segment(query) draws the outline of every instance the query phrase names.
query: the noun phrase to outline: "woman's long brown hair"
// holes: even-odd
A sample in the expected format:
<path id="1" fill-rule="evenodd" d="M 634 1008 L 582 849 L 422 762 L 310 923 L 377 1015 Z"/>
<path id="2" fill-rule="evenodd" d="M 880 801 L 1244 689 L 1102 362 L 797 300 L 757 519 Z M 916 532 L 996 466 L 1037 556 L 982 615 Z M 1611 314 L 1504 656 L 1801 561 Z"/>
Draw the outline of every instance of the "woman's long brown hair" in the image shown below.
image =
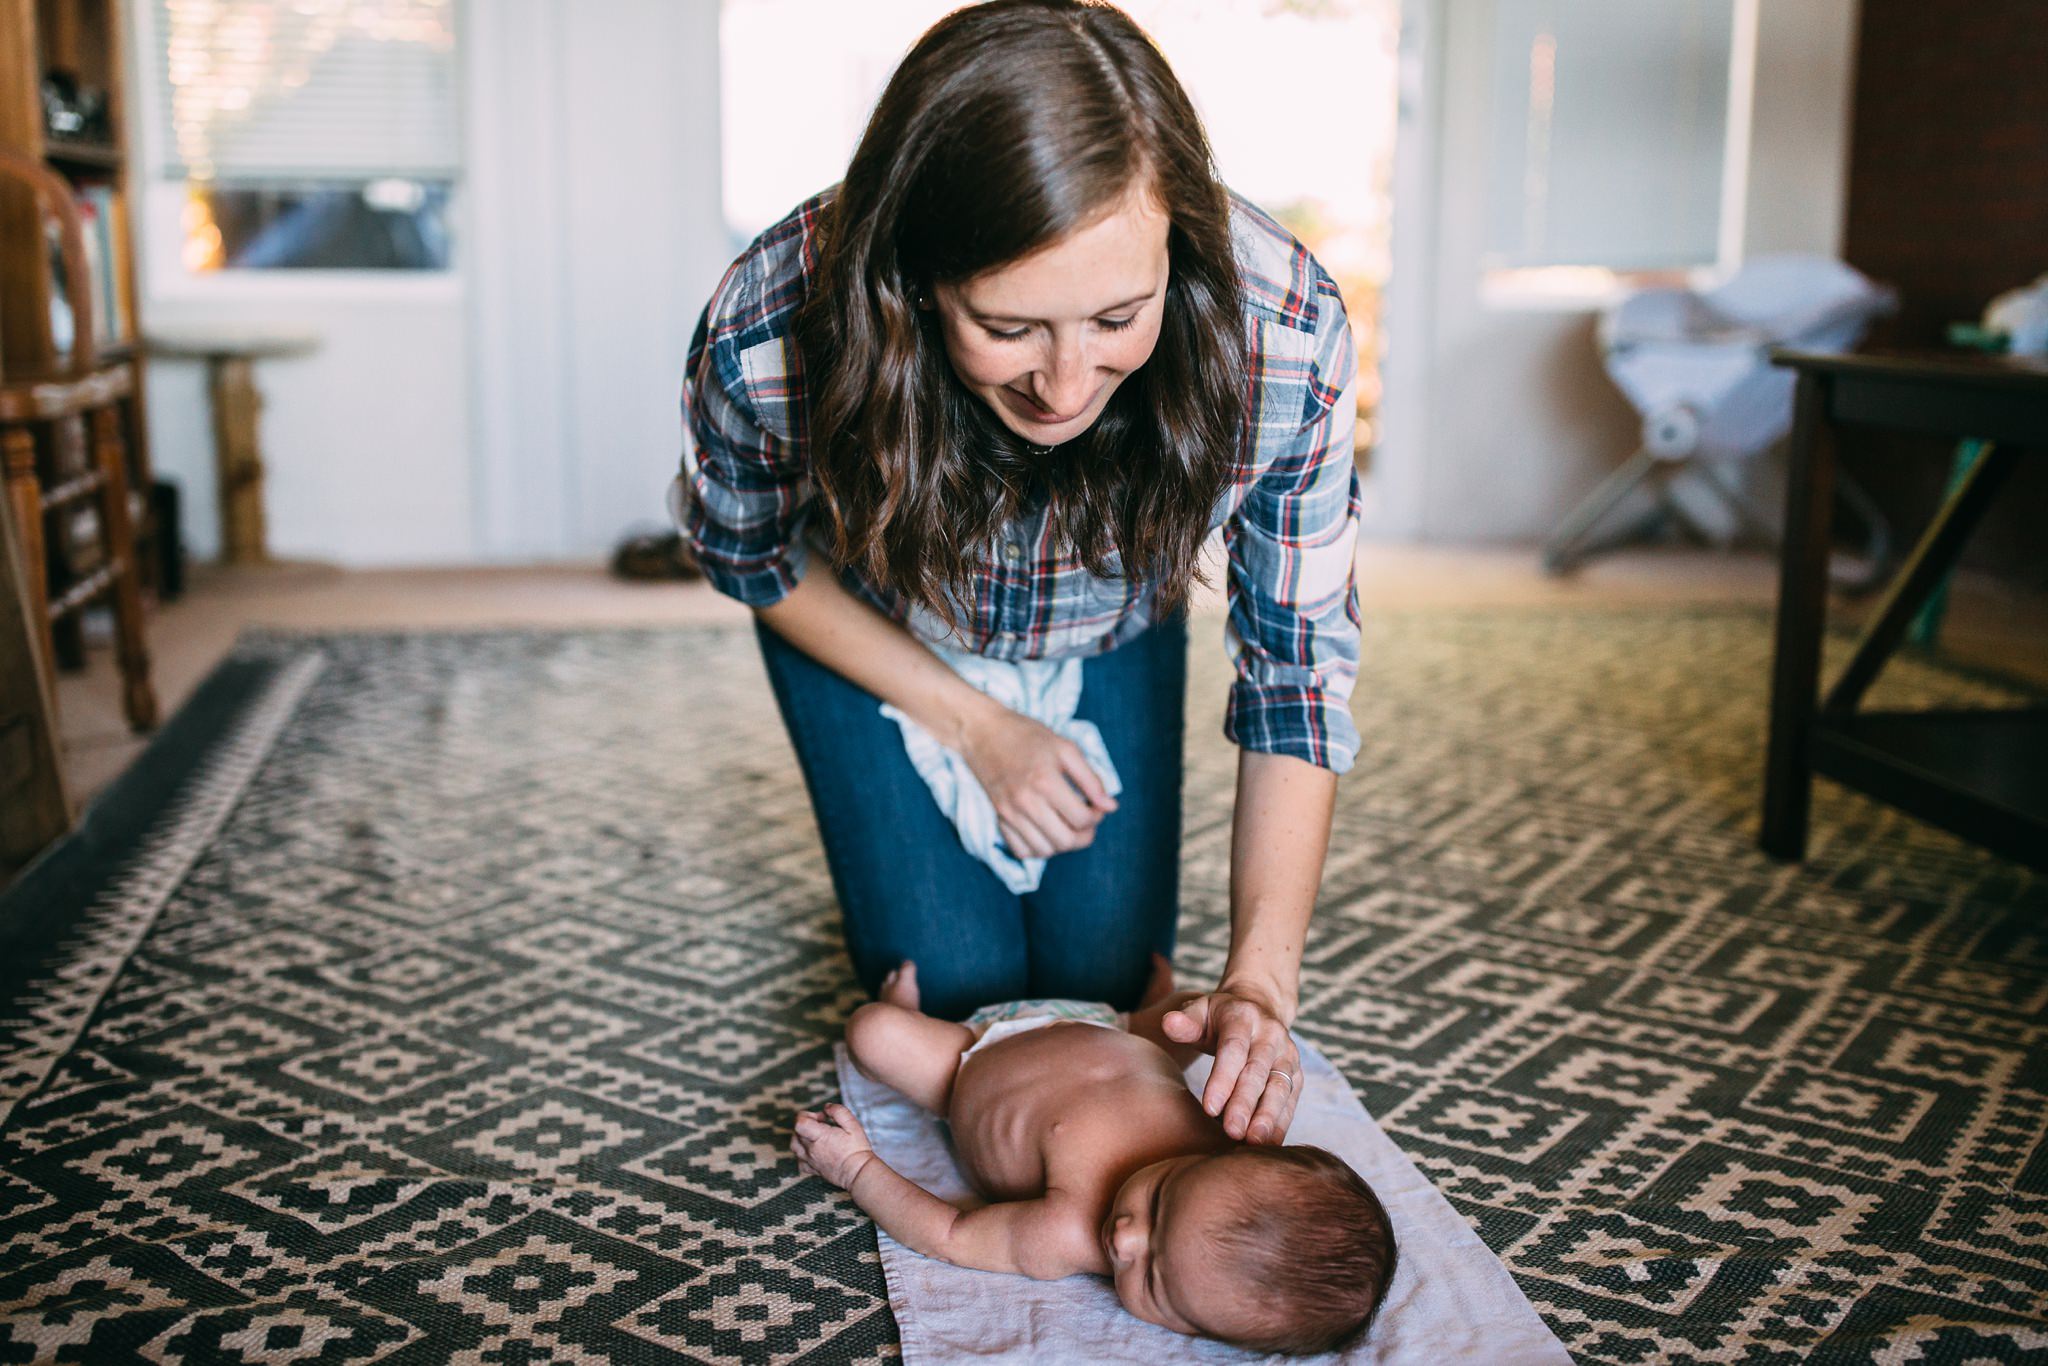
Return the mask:
<path id="1" fill-rule="evenodd" d="M 1246 339 L 1228 207 L 1198 115 L 1156 47 L 1119 9 L 1071 0 L 997 0 L 952 13 L 921 37 L 890 79 L 821 226 L 818 268 L 795 330 L 810 408 L 806 424 L 811 468 L 833 557 L 958 627 L 955 606 L 1003 525 L 1036 498 L 1046 498 L 1060 549 L 1097 574 L 1154 580 L 1162 612 L 1184 604 L 1214 509 L 1234 470 L 1246 420 Z M 1016 261 L 1099 218 L 1141 188 L 1168 212 L 1170 273 L 1159 340 L 1150 360 L 1125 378 L 1088 431 L 1048 451 L 1019 439 L 953 373 L 935 314 L 917 307 L 919 294 Z"/>

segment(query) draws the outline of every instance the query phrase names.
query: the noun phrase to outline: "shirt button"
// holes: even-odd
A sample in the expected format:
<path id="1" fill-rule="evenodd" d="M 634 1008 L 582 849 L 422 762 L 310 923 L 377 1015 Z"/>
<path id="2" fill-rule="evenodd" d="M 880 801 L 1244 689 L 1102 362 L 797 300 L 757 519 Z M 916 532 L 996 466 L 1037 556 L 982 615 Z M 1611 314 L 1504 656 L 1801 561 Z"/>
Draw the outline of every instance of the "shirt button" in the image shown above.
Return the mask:
<path id="1" fill-rule="evenodd" d="M 1009 542 L 1004 545 L 1002 553 L 1005 560 L 1013 565 L 1022 561 L 1024 552 L 1022 545 L 1016 542 Z"/>

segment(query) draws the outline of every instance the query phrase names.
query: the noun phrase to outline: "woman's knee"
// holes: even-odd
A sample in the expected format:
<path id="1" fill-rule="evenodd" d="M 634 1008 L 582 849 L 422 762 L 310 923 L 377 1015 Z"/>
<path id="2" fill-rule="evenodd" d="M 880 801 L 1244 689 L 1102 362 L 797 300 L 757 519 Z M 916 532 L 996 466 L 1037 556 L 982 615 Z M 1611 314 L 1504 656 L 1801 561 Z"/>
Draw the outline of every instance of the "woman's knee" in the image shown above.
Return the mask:
<path id="1" fill-rule="evenodd" d="M 1035 954 L 1030 995 L 1105 1002 L 1120 1010 L 1134 1009 L 1140 1003 L 1151 972 L 1151 948 L 1136 943 L 1121 951 L 1106 953 L 1096 950 L 1069 952 L 1051 951 Z"/>

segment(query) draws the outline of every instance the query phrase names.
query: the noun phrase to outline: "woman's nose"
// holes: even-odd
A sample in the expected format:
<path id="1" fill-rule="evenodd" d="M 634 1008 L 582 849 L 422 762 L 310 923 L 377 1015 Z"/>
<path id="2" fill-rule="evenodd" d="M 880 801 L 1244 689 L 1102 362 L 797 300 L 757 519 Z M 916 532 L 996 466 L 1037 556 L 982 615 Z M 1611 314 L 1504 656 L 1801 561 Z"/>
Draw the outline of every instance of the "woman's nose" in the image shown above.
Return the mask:
<path id="1" fill-rule="evenodd" d="M 1067 342 L 1057 345 L 1042 373 L 1043 387 L 1042 403 L 1050 410 L 1062 416 L 1072 416 L 1084 405 L 1092 393 L 1092 370 L 1082 346 L 1075 342 Z"/>

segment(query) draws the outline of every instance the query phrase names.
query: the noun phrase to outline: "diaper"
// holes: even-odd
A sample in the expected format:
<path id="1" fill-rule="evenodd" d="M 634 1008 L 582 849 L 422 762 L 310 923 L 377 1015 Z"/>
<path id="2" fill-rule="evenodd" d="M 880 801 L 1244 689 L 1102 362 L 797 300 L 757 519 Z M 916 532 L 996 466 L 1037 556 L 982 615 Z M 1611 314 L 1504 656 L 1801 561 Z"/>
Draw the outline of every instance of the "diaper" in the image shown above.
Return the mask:
<path id="1" fill-rule="evenodd" d="M 1029 999 L 995 1004 L 979 1008 L 964 1023 L 981 1032 L 974 1044 L 962 1054 L 961 1062 L 998 1040 L 1065 1021 L 1072 1021 L 1114 1029 L 1124 1028 L 1124 1017 L 1105 1003 L 1055 999 Z"/>

